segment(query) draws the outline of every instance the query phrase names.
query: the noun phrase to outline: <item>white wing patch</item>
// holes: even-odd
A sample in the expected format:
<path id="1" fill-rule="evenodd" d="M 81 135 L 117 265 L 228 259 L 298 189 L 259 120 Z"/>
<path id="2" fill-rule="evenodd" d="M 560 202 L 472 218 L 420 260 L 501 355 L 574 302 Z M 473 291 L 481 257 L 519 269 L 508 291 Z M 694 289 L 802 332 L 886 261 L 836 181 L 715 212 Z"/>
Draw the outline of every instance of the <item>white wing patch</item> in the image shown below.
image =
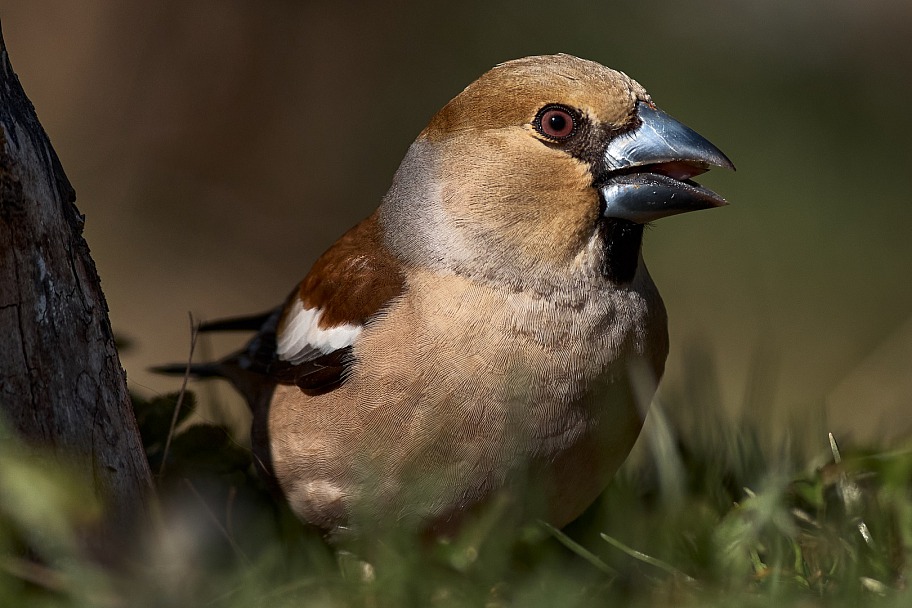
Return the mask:
<path id="1" fill-rule="evenodd" d="M 280 359 L 293 364 L 299 364 L 311 357 L 315 350 L 325 354 L 353 345 L 362 330 L 362 325 L 344 324 L 322 329 L 319 325 L 322 314 L 321 309 L 311 308 L 304 308 L 302 302 L 296 298 L 277 337 L 277 354 Z"/>

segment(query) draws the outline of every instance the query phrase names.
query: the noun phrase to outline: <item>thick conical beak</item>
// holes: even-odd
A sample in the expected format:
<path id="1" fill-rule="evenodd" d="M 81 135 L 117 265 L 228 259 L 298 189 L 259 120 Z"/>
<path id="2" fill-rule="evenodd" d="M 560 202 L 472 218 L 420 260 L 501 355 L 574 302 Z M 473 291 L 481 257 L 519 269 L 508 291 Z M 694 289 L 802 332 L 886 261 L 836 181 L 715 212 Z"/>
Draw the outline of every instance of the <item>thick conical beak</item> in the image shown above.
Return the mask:
<path id="1" fill-rule="evenodd" d="M 611 140 L 603 152 L 596 183 L 604 204 L 604 216 L 627 220 L 637 223 L 645 223 L 671 215 L 725 205 L 726 201 L 717 194 L 692 182 L 690 178 L 703 173 L 715 166 L 734 170 L 734 165 L 719 149 L 696 132 L 645 102 L 638 102 L 637 113 L 640 123 L 636 128 L 620 134 Z"/>

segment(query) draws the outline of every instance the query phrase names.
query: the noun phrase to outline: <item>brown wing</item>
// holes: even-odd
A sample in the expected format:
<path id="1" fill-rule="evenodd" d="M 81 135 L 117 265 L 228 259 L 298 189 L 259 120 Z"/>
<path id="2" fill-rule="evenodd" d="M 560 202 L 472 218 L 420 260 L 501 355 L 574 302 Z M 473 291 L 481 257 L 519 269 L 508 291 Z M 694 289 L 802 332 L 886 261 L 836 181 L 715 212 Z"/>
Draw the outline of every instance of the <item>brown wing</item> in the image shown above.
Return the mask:
<path id="1" fill-rule="evenodd" d="M 390 254 L 381 237 L 375 214 L 352 228 L 321 256 L 303 281 L 282 306 L 261 314 L 204 323 L 198 328 L 202 332 L 229 331 L 257 331 L 256 335 L 241 349 L 215 362 L 191 365 L 190 373 L 196 377 L 222 377 L 228 379 L 246 399 L 252 410 L 256 411 L 267 403 L 276 384 L 296 385 L 309 394 L 325 393 L 340 385 L 353 361 L 352 346 L 362 327 L 387 303 L 401 293 L 403 285 L 399 262 Z M 155 367 L 156 372 L 183 376 L 186 363 Z"/>
<path id="2" fill-rule="evenodd" d="M 272 329 L 272 359 L 266 371 L 276 382 L 296 385 L 309 394 L 322 394 L 341 385 L 353 361 L 352 347 L 363 326 L 390 301 L 402 293 L 403 281 L 399 261 L 391 255 L 383 242 L 375 214 L 351 229 L 320 257 L 299 287 L 287 300 L 276 326 Z M 259 336 L 265 341 L 269 336 Z"/>

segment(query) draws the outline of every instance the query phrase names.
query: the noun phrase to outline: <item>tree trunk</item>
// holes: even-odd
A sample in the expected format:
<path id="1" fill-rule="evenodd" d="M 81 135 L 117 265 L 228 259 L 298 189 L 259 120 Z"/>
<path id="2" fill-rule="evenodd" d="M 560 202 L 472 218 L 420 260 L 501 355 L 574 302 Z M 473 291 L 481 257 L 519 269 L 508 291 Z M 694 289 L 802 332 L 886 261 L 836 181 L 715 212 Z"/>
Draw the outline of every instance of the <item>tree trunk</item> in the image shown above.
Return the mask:
<path id="1" fill-rule="evenodd" d="M 82 466 L 106 508 L 103 527 L 90 541 L 108 549 L 131 536 L 122 533 L 147 518 L 151 479 L 116 348 L 98 275 L 82 233 L 84 219 L 75 206 L 75 194 L 44 131 L 11 66 L 0 31 L 0 419 L 30 444 L 48 448 L 59 461 Z"/>

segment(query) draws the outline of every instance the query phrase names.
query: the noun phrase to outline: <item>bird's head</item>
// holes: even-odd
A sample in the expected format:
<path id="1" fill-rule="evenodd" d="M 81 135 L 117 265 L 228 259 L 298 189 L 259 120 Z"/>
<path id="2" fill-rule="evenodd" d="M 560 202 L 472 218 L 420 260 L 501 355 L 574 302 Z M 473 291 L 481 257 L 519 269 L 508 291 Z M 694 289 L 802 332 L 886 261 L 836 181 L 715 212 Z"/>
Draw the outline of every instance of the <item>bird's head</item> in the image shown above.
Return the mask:
<path id="1" fill-rule="evenodd" d="M 644 88 L 621 72 L 568 55 L 527 57 L 498 65 L 475 81 L 438 112 L 410 148 L 381 207 L 381 218 L 390 246 L 406 261 L 546 291 L 572 278 L 587 282 L 595 272 L 616 283 L 632 280 L 637 271 L 643 224 L 666 216 L 726 204 L 723 198 L 689 180 L 714 166 L 734 168 L 723 153 L 701 136 L 657 109 Z"/>

